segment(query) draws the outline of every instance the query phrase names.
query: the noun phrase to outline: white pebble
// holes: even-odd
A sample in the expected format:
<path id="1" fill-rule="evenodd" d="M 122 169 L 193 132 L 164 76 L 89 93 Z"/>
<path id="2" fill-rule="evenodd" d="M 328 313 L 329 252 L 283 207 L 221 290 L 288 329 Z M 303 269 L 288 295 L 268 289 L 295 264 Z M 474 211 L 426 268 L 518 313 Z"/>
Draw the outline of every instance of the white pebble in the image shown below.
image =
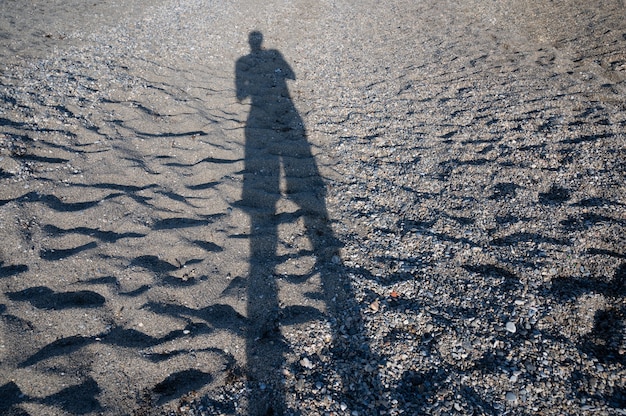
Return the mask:
<path id="1" fill-rule="evenodd" d="M 506 330 L 511 333 L 515 333 L 516 331 L 516 327 L 515 323 L 511 322 L 507 322 L 506 325 Z"/>
<path id="2" fill-rule="evenodd" d="M 307 357 L 305 357 L 299 361 L 303 368 L 311 369 L 315 367 L 314 366 Z"/>

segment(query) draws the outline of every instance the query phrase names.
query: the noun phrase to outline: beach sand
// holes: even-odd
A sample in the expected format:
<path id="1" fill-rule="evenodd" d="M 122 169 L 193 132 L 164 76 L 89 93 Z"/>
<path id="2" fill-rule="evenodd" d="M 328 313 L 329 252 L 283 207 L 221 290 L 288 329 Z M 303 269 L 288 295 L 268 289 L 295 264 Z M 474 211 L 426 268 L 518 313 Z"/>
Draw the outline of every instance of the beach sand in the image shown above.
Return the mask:
<path id="1" fill-rule="evenodd" d="M 0 4 L 0 409 L 2 415 L 108 415 L 207 414 L 212 415 L 625 414 L 626 405 L 626 10 L 622 1 L 456 1 L 271 2 L 171 1 L 6 1 Z"/>

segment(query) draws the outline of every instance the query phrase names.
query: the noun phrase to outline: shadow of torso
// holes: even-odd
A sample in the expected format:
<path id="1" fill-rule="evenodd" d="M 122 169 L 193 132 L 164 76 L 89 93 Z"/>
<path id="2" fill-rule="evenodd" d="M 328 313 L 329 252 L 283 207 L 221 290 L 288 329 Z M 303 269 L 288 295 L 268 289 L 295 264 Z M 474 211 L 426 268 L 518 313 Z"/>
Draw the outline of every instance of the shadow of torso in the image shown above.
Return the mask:
<path id="1" fill-rule="evenodd" d="M 314 208 L 311 204 L 317 205 L 317 212 L 322 207 L 310 200 L 305 201 L 301 198 L 300 191 L 307 191 L 315 194 L 319 197 L 324 188 L 307 139 L 303 122 L 291 99 L 286 80 L 295 80 L 295 74 L 278 50 L 253 50 L 250 54 L 238 59 L 236 66 L 236 84 L 238 100 L 250 98 L 250 109 L 245 128 L 245 170 L 242 202 L 245 207 L 268 210 L 273 214 L 275 204 L 280 196 L 280 187 L 281 167 L 285 185 L 284 192 L 301 208 L 308 211 Z"/>

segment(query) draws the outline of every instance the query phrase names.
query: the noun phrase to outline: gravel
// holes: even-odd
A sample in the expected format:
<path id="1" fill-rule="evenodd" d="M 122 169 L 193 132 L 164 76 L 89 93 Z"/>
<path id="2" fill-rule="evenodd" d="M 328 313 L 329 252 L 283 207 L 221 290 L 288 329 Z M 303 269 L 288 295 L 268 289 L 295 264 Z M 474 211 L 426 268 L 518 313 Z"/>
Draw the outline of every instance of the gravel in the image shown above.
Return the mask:
<path id="1" fill-rule="evenodd" d="M 19 53 L 2 51 L 0 131 L 0 236 L 7 242 L 0 252 L 0 353 L 0 411 L 12 414 L 56 414 L 219 415 L 626 414 L 626 105 L 626 10 L 621 2 L 526 2 L 444 1 L 431 4 L 409 1 L 239 4 L 192 0 L 159 2 L 131 12 L 121 21 L 103 18 L 101 27 L 52 25 L 41 43 L 16 43 Z M 276 322 L 252 323 L 245 315 L 253 294 L 247 291 L 249 212 L 240 206 L 247 107 L 235 101 L 233 64 L 248 52 L 247 35 L 253 28 L 264 32 L 267 48 L 278 48 L 297 74 L 289 89 L 303 120 L 326 189 L 305 190 L 308 199 L 325 195 L 326 212 L 300 214 L 286 190 L 277 204 L 276 252 L 266 271 L 275 290 L 279 312 L 267 312 Z M 103 14 L 124 14 L 117 2 L 103 2 Z M 258 376 L 246 361 L 272 371 Z"/>

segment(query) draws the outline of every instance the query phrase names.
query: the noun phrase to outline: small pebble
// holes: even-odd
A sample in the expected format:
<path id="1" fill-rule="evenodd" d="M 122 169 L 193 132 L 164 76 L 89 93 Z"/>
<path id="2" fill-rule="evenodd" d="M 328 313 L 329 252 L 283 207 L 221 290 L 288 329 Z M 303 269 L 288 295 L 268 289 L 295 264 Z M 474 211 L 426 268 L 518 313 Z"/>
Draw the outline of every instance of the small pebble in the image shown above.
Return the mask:
<path id="1" fill-rule="evenodd" d="M 515 323 L 511 322 L 507 322 L 506 325 L 506 330 L 511 333 L 515 333 L 516 331 L 516 327 Z"/>
<path id="2" fill-rule="evenodd" d="M 517 395 L 515 393 L 511 392 L 507 392 L 505 397 L 508 402 L 513 402 L 517 400 Z"/>
<path id="3" fill-rule="evenodd" d="M 305 368 L 307 369 L 311 369 L 314 368 L 314 364 L 306 357 L 304 357 L 304 358 L 300 360 L 300 365 Z"/>

